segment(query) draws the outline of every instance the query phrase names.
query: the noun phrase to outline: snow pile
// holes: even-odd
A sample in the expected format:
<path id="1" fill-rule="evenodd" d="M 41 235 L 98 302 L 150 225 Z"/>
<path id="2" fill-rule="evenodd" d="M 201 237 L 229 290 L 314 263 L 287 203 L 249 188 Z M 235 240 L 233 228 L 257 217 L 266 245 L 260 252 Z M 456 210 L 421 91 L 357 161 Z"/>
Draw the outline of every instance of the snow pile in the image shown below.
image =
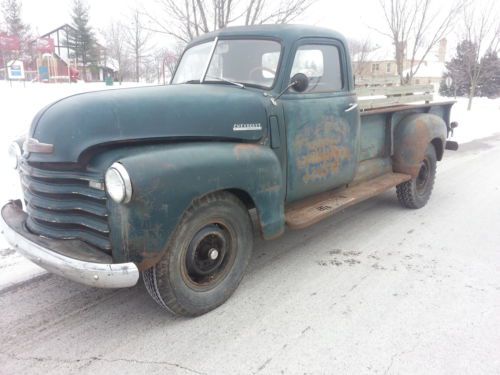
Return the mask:
<path id="1" fill-rule="evenodd" d="M 18 175 L 9 166 L 7 155 L 7 149 L 12 140 L 21 135 L 27 133 L 32 119 L 41 108 L 59 99 L 73 94 L 90 91 L 110 89 L 117 89 L 121 87 L 137 86 L 138 84 L 127 84 L 108 87 L 104 83 L 50 84 L 13 82 L 12 86 L 7 82 L 0 81 L 0 122 L 1 126 L 0 149 L 0 172 L 3 179 L 0 189 L 0 205 L 4 203 L 9 199 L 20 197 L 20 185 Z M 459 121 L 459 127 L 455 132 L 454 140 L 462 143 L 500 133 L 500 99 L 493 100 L 482 98 L 474 99 L 472 112 L 466 111 L 467 99 L 459 98 L 457 104 L 452 107 L 452 121 Z M 0 236 L 0 289 L 44 272 L 43 270 L 9 249 L 4 239 Z M 442 100 L 449 100 L 449 98 L 438 98 Z"/>
<path id="2" fill-rule="evenodd" d="M 452 107 L 451 116 L 451 121 L 456 121 L 459 125 L 455 131 L 452 140 L 456 141 L 460 144 L 487 137 L 500 132 L 500 98 L 495 99 L 481 98 L 474 98 L 471 111 L 467 111 L 468 98 L 457 98 L 457 103 Z"/>

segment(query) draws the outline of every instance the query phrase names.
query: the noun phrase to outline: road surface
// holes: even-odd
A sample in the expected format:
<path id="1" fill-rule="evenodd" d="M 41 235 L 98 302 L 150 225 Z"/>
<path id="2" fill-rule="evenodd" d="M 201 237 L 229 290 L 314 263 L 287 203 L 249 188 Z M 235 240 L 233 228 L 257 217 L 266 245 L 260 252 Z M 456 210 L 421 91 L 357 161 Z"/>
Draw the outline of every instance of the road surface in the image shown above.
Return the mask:
<path id="1" fill-rule="evenodd" d="M 100 290 L 79 285 L 56 276 L 46 274 L 0 291 L 0 374 L 7 374 L 139 374 L 321 374 L 500 374 L 500 135 L 467 144 L 457 153 L 447 152 L 445 161 L 439 164 L 436 184 L 430 203 L 420 211 L 400 208 L 393 191 L 354 207 L 309 229 L 292 232 L 273 242 L 258 241 L 248 272 L 236 293 L 225 305 L 197 319 L 176 318 L 164 312 L 148 297 L 142 284 L 130 289 L 118 290 Z"/>

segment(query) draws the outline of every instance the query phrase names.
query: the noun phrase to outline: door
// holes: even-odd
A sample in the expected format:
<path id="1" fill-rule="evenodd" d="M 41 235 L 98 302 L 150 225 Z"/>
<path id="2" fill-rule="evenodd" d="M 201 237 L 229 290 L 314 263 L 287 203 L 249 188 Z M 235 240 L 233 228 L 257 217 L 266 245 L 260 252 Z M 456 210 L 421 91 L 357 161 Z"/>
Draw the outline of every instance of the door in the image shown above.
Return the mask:
<path id="1" fill-rule="evenodd" d="M 333 40 L 314 40 L 301 43 L 297 46 L 292 65 L 288 68 L 290 78 L 297 73 L 305 73 L 309 80 L 309 86 L 303 93 L 297 93 L 292 89 L 282 97 L 287 143 L 287 201 L 292 201 L 348 184 L 354 177 L 358 163 L 359 133 L 359 111 L 357 107 L 357 100 L 352 87 L 352 82 L 346 78 L 350 71 L 343 44 Z"/>

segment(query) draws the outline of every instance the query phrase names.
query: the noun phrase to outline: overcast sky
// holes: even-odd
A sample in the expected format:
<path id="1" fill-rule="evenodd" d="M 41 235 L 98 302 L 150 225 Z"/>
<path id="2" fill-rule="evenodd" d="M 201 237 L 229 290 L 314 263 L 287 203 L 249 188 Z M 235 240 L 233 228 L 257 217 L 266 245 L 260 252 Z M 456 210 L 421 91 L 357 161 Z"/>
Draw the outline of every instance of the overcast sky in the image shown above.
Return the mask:
<path id="1" fill-rule="evenodd" d="M 383 29 L 385 24 L 378 0 L 318 0 L 307 12 L 299 18 L 296 22 L 328 27 L 341 32 L 346 36 L 359 39 L 370 37 L 372 43 L 385 46 L 391 44 L 373 29 Z M 23 16 L 26 22 L 32 25 L 35 33 L 43 34 L 65 23 L 70 23 L 71 0 L 22 0 L 23 6 Z M 139 2 L 135 0 L 87 0 L 91 10 L 90 16 L 91 24 L 96 30 L 104 30 L 112 19 L 126 21 L 131 9 L 138 5 L 148 7 L 154 6 L 154 0 L 144 0 Z M 438 7 L 448 7 L 456 0 L 435 0 L 434 4 Z M 454 48 L 456 36 L 453 32 L 449 37 L 450 41 L 449 48 Z M 158 43 L 163 44 L 163 36 Z M 171 44 L 165 38 L 165 44 Z M 487 0 L 472 0 L 477 1 L 489 1 Z"/>

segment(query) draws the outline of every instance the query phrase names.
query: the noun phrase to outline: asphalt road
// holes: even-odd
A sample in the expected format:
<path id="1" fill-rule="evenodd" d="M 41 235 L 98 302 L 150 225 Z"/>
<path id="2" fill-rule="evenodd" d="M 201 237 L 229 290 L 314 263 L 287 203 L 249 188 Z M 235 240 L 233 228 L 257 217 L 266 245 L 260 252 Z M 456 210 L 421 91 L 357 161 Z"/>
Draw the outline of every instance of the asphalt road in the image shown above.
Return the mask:
<path id="1" fill-rule="evenodd" d="M 0 292 L 0 374 L 66 374 L 70 373 L 99 374 L 302 374 L 306 373 L 355 374 L 500 374 L 500 135 L 467 144 L 457 153 L 447 152 L 446 160 L 439 164 L 437 180 L 431 201 L 422 210 L 408 210 L 400 207 L 393 191 L 354 207 L 307 230 L 292 232 L 273 242 L 257 241 L 252 261 L 246 276 L 236 293 L 224 306 L 197 319 L 176 318 L 162 311 L 147 295 L 143 285 L 123 290 L 98 290 L 76 284 L 52 275 L 44 275 Z"/>

